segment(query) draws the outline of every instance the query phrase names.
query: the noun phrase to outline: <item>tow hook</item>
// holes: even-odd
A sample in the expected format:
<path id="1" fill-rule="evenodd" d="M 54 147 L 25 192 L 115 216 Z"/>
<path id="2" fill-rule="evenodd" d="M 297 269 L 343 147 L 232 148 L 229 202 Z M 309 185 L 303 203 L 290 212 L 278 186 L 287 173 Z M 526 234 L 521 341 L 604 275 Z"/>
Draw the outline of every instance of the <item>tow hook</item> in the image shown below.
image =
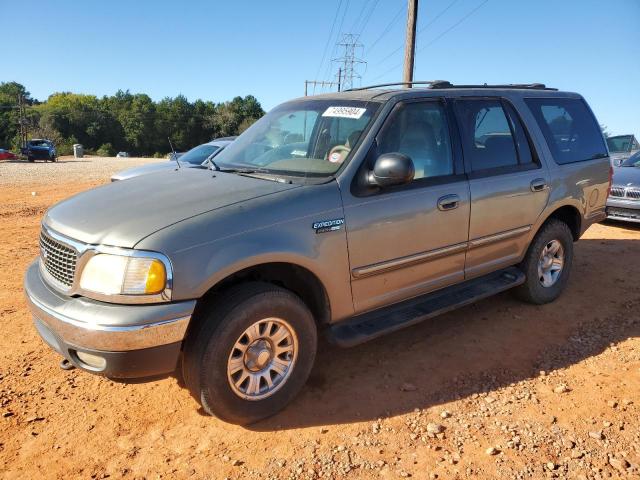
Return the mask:
<path id="1" fill-rule="evenodd" d="M 63 370 L 71 370 L 75 368 L 75 366 L 66 358 L 61 361 L 60 360 L 59 367 Z"/>

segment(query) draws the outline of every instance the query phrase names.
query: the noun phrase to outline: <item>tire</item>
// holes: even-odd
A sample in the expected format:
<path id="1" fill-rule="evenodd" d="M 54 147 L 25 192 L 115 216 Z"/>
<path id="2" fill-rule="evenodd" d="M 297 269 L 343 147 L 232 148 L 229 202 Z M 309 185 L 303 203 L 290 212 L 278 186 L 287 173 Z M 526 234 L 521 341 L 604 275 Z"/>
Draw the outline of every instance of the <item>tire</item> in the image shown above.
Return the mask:
<path id="1" fill-rule="evenodd" d="M 228 422 L 245 425 L 273 415 L 285 407 L 305 384 L 314 362 L 317 346 L 317 330 L 313 316 L 303 301 L 290 291 L 271 284 L 254 282 L 238 285 L 219 295 L 202 313 L 200 326 L 189 333 L 185 342 L 182 365 L 184 382 L 206 412 Z M 263 343 L 273 346 L 272 338 L 266 335 L 267 327 L 277 335 L 291 334 L 277 343 L 291 350 L 277 358 Z M 281 378 L 280 373 L 270 369 L 273 359 L 292 362 Z M 259 322 L 259 335 L 246 336 L 249 327 Z M 236 373 L 232 374 L 233 366 L 243 365 Z M 245 384 L 241 381 L 247 373 L 251 374 Z M 267 384 L 266 375 L 272 380 L 273 387 Z M 259 378 L 257 384 L 259 391 L 255 390 L 254 378 Z M 236 348 L 244 340 L 243 351 Z M 256 363 L 252 365 L 250 359 L 256 359 Z"/>
<path id="2" fill-rule="evenodd" d="M 535 304 L 544 304 L 549 303 L 557 299 L 565 288 L 569 280 L 573 257 L 573 236 L 567 224 L 559 220 L 550 219 L 543 225 L 534 238 L 520 266 L 526 277 L 525 283 L 515 288 L 514 292 L 519 299 Z M 557 264 L 560 257 L 563 263 L 558 273 L 553 272 L 553 268 L 557 268 Z M 546 247 L 547 261 L 542 261 L 542 255 Z M 557 245 L 557 241 L 561 246 L 554 255 L 553 250 Z M 547 269 L 550 260 L 551 270 Z M 539 276 L 541 271 L 544 276 Z"/>
<path id="3" fill-rule="evenodd" d="M 35 162 L 35 159 L 33 157 L 29 157 L 27 158 L 28 162 L 33 163 Z"/>

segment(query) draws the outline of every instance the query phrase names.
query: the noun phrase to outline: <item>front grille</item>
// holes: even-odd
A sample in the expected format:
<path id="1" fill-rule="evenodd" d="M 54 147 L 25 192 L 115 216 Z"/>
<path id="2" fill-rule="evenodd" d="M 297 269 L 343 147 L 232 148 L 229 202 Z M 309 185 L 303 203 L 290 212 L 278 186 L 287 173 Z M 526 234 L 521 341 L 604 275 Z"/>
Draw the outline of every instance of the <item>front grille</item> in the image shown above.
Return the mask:
<path id="1" fill-rule="evenodd" d="M 640 199 L 640 190 L 634 189 L 627 189 L 626 194 L 627 192 L 627 197 L 633 199 Z"/>
<path id="2" fill-rule="evenodd" d="M 622 187 L 612 187 L 610 191 L 610 196 L 617 197 L 624 197 L 625 193 L 625 189 Z"/>
<path id="3" fill-rule="evenodd" d="M 47 272 L 58 282 L 67 288 L 73 286 L 77 259 L 77 252 L 72 248 L 52 238 L 44 232 L 41 232 L 40 240 L 41 256 L 42 263 Z"/>

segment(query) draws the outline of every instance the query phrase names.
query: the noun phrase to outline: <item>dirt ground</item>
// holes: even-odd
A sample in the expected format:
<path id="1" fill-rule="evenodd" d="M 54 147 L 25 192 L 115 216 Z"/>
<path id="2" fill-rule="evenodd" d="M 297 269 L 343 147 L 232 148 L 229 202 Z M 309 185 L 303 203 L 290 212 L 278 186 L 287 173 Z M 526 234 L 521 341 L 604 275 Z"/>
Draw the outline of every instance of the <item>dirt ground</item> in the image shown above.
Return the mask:
<path id="1" fill-rule="evenodd" d="M 77 370 L 63 371 L 58 368 L 59 357 L 41 342 L 32 326 L 22 291 L 23 272 L 38 252 L 37 243 L 40 218 L 52 203 L 108 180 L 108 171 L 103 179 L 89 182 L 71 176 L 54 183 L 40 176 L 28 183 L 0 184 L 0 323 L 0 478 L 276 478 L 281 479 L 359 478 L 640 478 L 640 228 L 624 224 L 594 225 L 576 245 L 574 268 L 567 292 L 553 304 L 538 307 L 520 303 L 506 293 L 356 348 L 344 350 L 322 344 L 311 379 L 287 410 L 248 429 L 207 417 L 174 376 L 143 383 L 120 383 Z"/>

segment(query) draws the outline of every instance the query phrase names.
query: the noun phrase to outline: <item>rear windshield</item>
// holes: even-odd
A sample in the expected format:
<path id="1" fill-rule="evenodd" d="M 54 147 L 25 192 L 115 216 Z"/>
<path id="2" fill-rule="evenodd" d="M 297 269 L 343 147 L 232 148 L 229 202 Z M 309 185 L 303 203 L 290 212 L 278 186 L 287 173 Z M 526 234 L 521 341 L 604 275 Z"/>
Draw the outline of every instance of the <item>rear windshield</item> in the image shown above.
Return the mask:
<path id="1" fill-rule="evenodd" d="M 607 148 L 603 138 L 601 130 L 595 118 L 583 99 L 555 98 L 529 98 L 525 99 L 545 137 L 545 138 L 557 164 L 565 164 L 607 157 Z"/>
<path id="2" fill-rule="evenodd" d="M 221 147 L 218 146 L 205 144 L 196 147 L 190 150 L 181 156 L 179 157 L 179 161 L 189 163 L 193 165 L 199 165 L 203 163 L 207 158 L 213 154 Z"/>

